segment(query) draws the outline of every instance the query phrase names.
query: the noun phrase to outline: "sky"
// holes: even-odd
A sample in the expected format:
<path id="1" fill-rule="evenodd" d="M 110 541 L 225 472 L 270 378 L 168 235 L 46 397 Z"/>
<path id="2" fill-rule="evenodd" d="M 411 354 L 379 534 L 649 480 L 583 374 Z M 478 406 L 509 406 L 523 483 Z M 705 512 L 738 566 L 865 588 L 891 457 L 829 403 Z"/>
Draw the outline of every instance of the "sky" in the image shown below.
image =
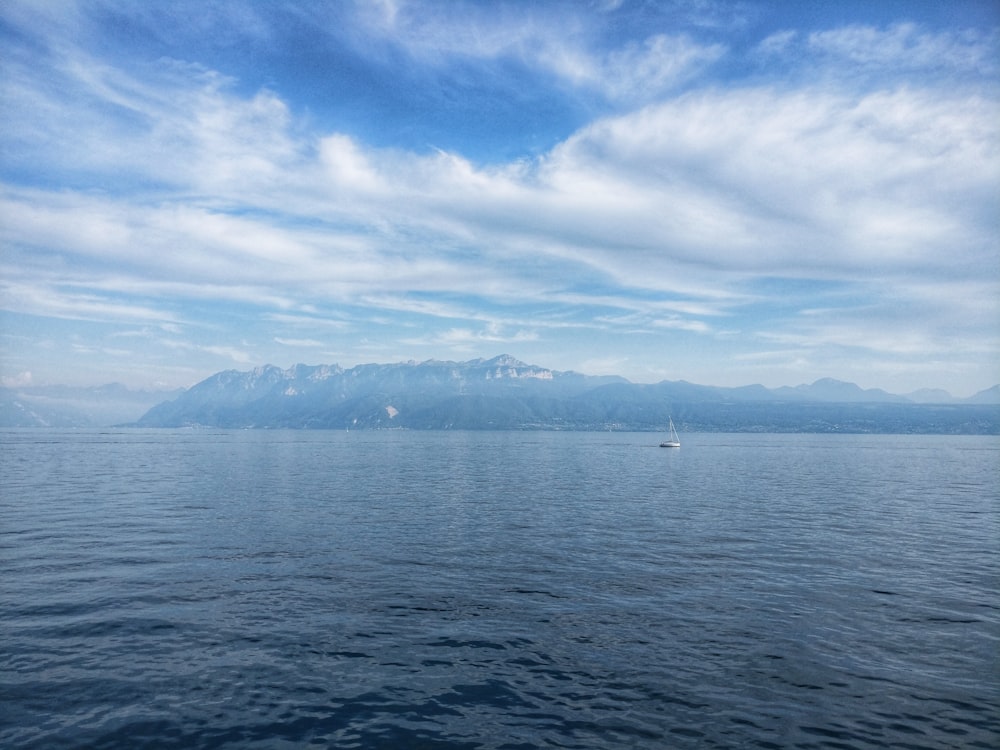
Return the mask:
<path id="1" fill-rule="evenodd" d="M 827 376 L 904 394 L 926 386 L 966 397 L 1000 381 L 1000 1 L 845 0 L 835 3 L 640 0 L 273 2 L 242 0 L 4 0 L 0 5 L 0 374 L 4 386 L 123 383 L 135 389 L 187 387 L 218 371 L 274 365 L 476 359 L 505 353 L 551 369 L 620 375 L 640 384 L 679 379 L 710 385 L 796 385 Z"/>

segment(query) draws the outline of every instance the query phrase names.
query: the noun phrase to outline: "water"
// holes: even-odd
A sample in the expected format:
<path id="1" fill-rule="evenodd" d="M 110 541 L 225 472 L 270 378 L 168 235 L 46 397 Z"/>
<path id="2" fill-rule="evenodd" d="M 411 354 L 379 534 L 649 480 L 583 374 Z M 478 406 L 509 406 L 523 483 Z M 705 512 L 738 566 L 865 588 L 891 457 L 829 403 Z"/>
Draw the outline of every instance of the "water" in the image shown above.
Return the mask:
<path id="1" fill-rule="evenodd" d="M 1000 743 L 1000 458 L 997 438 L 921 436 L 685 435 L 681 450 L 659 449 L 659 435 L 595 433 L 505 433 L 161 431 L 38 431 L 0 432 L 0 746 L 7 748 L 986 748 Z"/>

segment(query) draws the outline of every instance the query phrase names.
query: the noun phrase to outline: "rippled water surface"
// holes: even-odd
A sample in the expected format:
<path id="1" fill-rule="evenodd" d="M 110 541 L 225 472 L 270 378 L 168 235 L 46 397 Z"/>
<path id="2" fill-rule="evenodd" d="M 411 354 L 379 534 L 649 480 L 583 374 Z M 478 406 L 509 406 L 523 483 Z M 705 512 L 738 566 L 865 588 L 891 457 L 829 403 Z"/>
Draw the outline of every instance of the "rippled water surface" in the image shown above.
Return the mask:
<path id="1" fill-rule="evenodd" d="M 1000 742 L 1000 445 L 996 438 L 920 436 L 686 435 L 681 450 L 658 449 L 658 436 L 641 434 L 196 431 L 37 431 L 0 432 L 0 746 L 7 748 L 715 748 L 993 748 Z"/>

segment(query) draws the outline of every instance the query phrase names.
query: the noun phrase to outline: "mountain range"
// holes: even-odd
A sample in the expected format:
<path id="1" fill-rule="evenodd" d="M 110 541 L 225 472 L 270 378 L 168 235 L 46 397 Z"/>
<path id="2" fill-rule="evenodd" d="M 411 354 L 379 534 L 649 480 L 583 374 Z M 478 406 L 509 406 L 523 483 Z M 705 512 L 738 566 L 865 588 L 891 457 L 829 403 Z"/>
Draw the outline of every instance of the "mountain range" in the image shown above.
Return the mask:
<path id="1" fill-rule="evenodd" d="M 1000 386 L 964 400 L 922 392 L 906 397 L 831 379 L 821 379 L 810 385 L 769 389 L 759 385 L 731 388 L 704 386 L 682 381 L 665 381 L 653 385 L 635 384 L 617 376 L 594 376 L 552 370 L 502 355 L 488 360 L 416 362 L 360 365 L 346 370 L 336 365 L 297 365 L 286 370 L 269 365 L 244 372 L 230 370 L 215 374 L 173 399 L 153 407 L 136 422 L 136 426 L 155 427 L 205 426 L 231 428 L 416 429 L 494 429 L 661 430 L 671 416 L 682 430 L 853 432 L 1000 433 Z"/>
<path id="2" fill-rule="evenodd" d="M 943 391 L 920 391 L 903 396 L 824 378 L 808 385 L 770 389 L 760 385 L 730 388 L 699 385 L 680 380 L 638 385 L 618 376 L 594 376 L 552 370 L 502 355 L 489 359 L 370 364 L 345 369 L 337 365 L 296 365 L 285 370 L 269 364 L 249 371 L 226 370 L 215 374 L 183 392 L 130 391 L 119 384 L 90 389 L 60 387 L 0 389 L 0 427 L 46 426 L 79 427 L 124 424 L 141 427 L 300 428 L 333 429 L 482 429 L 661 430 L 671 417 L 681 430 L 692 431 L 862 432 L 1000 434 L 1000 385 L 965 399 L 955 399 Z"/>

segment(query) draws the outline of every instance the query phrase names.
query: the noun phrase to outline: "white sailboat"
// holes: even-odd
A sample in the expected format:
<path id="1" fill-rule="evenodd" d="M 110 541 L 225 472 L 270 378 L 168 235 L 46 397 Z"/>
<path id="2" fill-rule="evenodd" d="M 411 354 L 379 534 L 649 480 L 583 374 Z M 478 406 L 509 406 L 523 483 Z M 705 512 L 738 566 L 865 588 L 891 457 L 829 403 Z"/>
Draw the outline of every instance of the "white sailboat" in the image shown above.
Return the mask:
<path id="1" fill-rule="evenodd" d="M 667 448 L 680 448 L 680 443 L 679 438 L 671 418 L 670 417 L 669 426 L 669 434 L 668 439 L 660 443 L 660 447 Z"/>

